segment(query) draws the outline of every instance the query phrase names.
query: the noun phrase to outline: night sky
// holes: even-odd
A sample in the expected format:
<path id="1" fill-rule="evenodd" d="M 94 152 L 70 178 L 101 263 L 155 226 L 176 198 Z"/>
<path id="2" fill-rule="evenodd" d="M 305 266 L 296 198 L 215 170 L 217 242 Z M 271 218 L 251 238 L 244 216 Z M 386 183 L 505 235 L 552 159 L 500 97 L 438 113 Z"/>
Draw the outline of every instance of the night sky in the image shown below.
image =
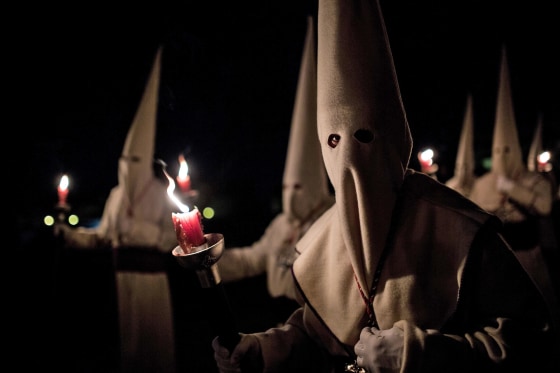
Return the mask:
<path id="1" fill-rule="evenodd" d="M 123 10 L 97 3 L 89 8 L 40 8 L 21 20 L 14 29 L 9 58 L 15 67 L 7 74 L 17 82 L 13 95 L 16 114 L 7 126 L 14 126 L 19 146 L 11 154 L 12 177 L 18 178 L 16 220 L 24 242 L 41 223 L 42 216 L 51 212 L 57 201 L 56 186 L 63 172 L 71 177 L 69 204 L 84 217 L 98 218 L 110 189 L 117 184 L 117 162 L 158 46 L 164 46 L 155 156 L 168 163 L 171 174 L 177 173 L 177 156 L 183 152 L 189 164 L 193 187 L 201 192 L 200 206 L 213 206 L 218 214 L 215 220 L 206 222 L 206 231 L 223 231 L 232 243 L 250 243 L 260 235 L 270 220 L 280 209 L 281 183 L 291 117 L 309 4 L 296 0 L 275 2 L 183 2 L 181 7 L 164 4 L 135 4 L 136 9 Z M 557 31 L 551 6 L 540 0 L 524 3 L 491 0 L 442 2 L 438 1 L 381 0 L 403 98 L 414 139 L 412 167 L 417 169 L 416 152 L 426 146 L 435 147 L 440 180 L 445 181 L 451 176 L 468 92 L 474 99 L 476 161 L 490 155 L 501 45 L 507 45 L 517 124 L 523 151 L 527 152 L 539 114 L 543 117 L 544 147 L 556 152 L 556 166 L 560 152 L 560 123 L 558 85 Z"/>

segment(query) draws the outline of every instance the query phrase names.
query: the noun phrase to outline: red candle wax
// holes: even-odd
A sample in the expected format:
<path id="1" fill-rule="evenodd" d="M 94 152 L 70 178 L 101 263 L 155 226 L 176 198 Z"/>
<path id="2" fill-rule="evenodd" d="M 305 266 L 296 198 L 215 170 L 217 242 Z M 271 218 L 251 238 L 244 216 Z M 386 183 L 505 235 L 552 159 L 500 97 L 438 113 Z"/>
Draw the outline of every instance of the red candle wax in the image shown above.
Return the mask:
<path id="1" fill-rule="evenodd" d="M 67 198 L 68 194 L 68 189 L 63 189 L 60 187 L 58 187 L 58 191 L 59 203 L 61 205 L 65 205 L 66 203 Z"/>
<path id="2" fill-rule="evenodd" d="M 69 183 L 68 176 L 64 175 L 63 175 L 57 188 L 58 195 L 59 201 L 59 205 L 66 205 L 66 202 L 69 191 Z"/>
<path id="3" fill-rule="evenodd" d="M 203 233 L 201 221 L 202 217 L 198 209 L 194 208 L 193 210 L 185 213 L 172 213 L 172 218 L 178 242 L 184 253 L 189 254 L 193 252 L 196 247 L 203 245 L 206 241 Z"/>

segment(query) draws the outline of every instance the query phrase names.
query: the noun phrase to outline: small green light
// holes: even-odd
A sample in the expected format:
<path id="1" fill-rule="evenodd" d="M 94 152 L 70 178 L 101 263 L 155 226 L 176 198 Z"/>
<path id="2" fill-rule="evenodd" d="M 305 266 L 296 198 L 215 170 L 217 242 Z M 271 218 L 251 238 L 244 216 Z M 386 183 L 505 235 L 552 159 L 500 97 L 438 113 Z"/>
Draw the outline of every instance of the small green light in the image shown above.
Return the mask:
<path id="1" fill-rule="evenodd" d="M 204 218 L 208 219 L 212 219 L 214 217 L 215 213 L 214 209 L 210 207 L 205 207 L 203 210 L 203 214 Z"/>
<path id="2" fill-rule="evenodd" d="M 74 226 L 78 224 L 79 222 L 79 217 L 77 215 L 73 214 L 69 216 L 68 219 L 69 224 Z"/>
<path id="3" fill-rule="evenodd" d="M 49 215 L 46 215 L 43 220 L 45 225 L 48 226 L 53 226 L 55 221 L 53 217 Z"/>

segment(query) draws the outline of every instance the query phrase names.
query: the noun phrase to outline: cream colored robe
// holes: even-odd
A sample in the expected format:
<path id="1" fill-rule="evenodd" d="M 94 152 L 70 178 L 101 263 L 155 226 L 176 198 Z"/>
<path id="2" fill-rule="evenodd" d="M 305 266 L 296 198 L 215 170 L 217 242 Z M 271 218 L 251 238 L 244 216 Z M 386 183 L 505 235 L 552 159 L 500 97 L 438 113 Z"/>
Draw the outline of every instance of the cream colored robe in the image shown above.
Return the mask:
<path id="1" fill-rule="evenodd" d="M 116 280 L 118 301 L 121 351 L 121 372 L 171 373 L 175 372 L 175 346 L 172 302 L 167 275 L 163 268 L 139 269 L 132 269 L 135 265 L 125 265 L 130 269 L 124 269 L 119 261 L 121 254 L 119 250 L 139 250 L 156 258 L 167 254 L 171 256 L 171 251 L 177 243 L 171 216 L 172 209 L 166 191 L 166 186 L 157 179 L 153 177 L 142 198 L 134 202 L 133 217 L 127 215 L 128 202 L 124 196 L 122 186 L 117 186 L 112 189 L 106 203 L 99 226 L 94 229 L 82 228 L 65 232 L 66 245 L 78 248 L 97 248 L 111 245 L 115 251 L 116 263 Z M 133 258 L 139 256 L 131 252 Z"/>
<path id="2" fill-rule="evenodd" d="M 424 175 L 409 171 L 400 192 L 389 240 L 388 256 L 382 270 L 374 308 L 380 328 L 387 329 L 394 325 L 404 330 L 405 342 L 402 372 L 461 372 L 494 371 L 529 368 L 535 371 L 550 365 L 552 338 L 550 331 L 550 318 L 543 299 L 511 250 L 498 233 L 498 221 L 457 193 Z M 344 250 L 337 252 L 334 245 L 326 245 L 328 241 L 339 240 L 335 206 L 322 216 L 297 245 L 301 255 L 295 262 L 296 280 L 301 291 L 302 305 L 282 327 L 255 334 L 259 340 L 266 372 L 333 372 L 342 365 L 341 361 L 352 361 L 353 347 L 366 323 L 365 308 L 356 285 L 351 264 Z M 320 250 L 327 247 L 336 251 Z"/>
<path id="3" fill-rule="evenodd" d="M 266 273 L 268 293 L 273 297 L 279 297 L 284 296 L 291 299 L 296 299 L 296 291 L 291 271 L 291 267 L 296 256 L 295 244 L 307 230 L 312 223 L 328 208 L 332 205 L 334 199 L 326 199 L 307 221 L 301 225 L 290 219 L 286 213 L 281 213 L 273 219 L 259 240 L 249 246 L 226 249 L 218 263 L 220 274 L 224 282 L 230 282 L 240 280 L 244 278 L 256 276 Z"/>
<path id="4" fill-rule="evenodd" d="M 243 247 L 229 248 L 225 250 L 218 264 L 221 278 L 226 283 L 260 275 L 266 272 L 267 280 L 267 287 L 269 294 L 273 297 L 285 296 L 292 299 L 296 298 L 296 291 L 291 272 L 291 266 L 296 256 L 295 243 L 299 237 L 297 226 L 290 222 L 286 214 L 278 214 L 271 222 L 260 239 L 249 246 Z"/>

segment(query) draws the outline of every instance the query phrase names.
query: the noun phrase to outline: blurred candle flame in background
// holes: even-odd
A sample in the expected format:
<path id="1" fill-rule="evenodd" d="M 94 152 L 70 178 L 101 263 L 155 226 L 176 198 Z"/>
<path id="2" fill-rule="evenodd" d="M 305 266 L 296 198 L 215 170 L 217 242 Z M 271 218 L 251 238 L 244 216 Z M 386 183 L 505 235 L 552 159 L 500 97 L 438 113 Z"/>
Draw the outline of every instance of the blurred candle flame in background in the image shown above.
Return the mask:
<path id="1" fill-rule="evenodd" d="M 57 191 L 58 191 L 59 205 L 65 205 L 69 191 L 69 177 L 65 174 L 61 177 Z"/>
<path id="2" fill-rule="evenodd" d="M 190 177 L 188 174 L 188 165 L 183 155 L 181 153 L 179 156 L 179 160 L 180 166 L 177 178 L 177 182 L 182 191 L 186 192 L 190 190 L 191 181 L 190 183 Z"/>

